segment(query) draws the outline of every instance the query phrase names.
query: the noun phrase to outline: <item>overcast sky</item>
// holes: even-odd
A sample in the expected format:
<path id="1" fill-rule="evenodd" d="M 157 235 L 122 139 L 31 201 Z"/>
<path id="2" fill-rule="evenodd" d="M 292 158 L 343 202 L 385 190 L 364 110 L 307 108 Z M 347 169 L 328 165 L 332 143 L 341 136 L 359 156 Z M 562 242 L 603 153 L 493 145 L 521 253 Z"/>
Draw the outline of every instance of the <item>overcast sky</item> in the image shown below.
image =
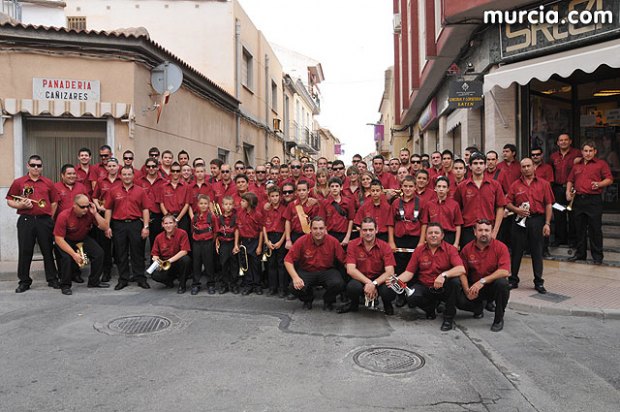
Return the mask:
<path id="1" fill-rule="evenodd" d="M 365 155 L 374 150 L 373 127 L 365 124 L 377 122 L 379 118 L 378 112 L 384 88 L 384 72 L 393 62 L 392 2 L 388 0 L 239 0 L 242 6 L 257 27 L 269 41 L 306 55 L 320 62 L 326 79 L 320 86 L 322 92 L 321 113 L 318 119 L 322 127 L 329 128 L 344 145 L 345 154 L 342 159 L 349 159 L 355 152 Z"/>

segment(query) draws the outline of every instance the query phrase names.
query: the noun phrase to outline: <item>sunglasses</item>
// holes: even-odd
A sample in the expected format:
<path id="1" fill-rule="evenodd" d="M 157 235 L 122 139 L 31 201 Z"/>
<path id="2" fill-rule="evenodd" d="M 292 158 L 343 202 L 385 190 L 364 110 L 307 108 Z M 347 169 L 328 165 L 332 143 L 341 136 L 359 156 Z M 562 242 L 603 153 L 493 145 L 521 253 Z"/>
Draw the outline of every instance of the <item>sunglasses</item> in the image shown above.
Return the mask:
<path id="1" fill-rule="evenodd" d="M 475 222 L 479 224 L 491 225 L 493 223 L 490 220 L 486 219 L 479 219 Z"/>
<path id="2" fill-rule="evenodd" d="M 171 172 L 174 173 L 179 173 L 182 171 L 179 169 L 172 169 Z"/>
<path id="3" fill-rule="evenodd" d="M 419 164 L 422 162 L 419 160 L 413 160 L 415 161 L 411 161 L 411 163 L 415 164 Z"/>
<path id="4" fill-rule="evenodd" d="M 81 209 L 85 209 L 89 208 L 89 205 L 78 205 L 80 204 L 76 205 Z"/>
<path id="5" fill-rule="evenodd" d="M 542 153 L 531 153 L 531 156 L 534 157 L 538 157 L 542 155 Z"/>
<path id="6" fill-rule="evenodd" d="M 286 190 L 288 191 L 283 191 L 281 192 L 285 195 L 289 195 L 294 193 L 294 190 Z"/>
<path id="7" fill-rule="evenodd" d="M 301 166 L 293 165 L 295 166 L 290 166 L 291 169 L 301 169 Z"/>
<path id="8" fill-rule="evenodd" d="M 358 163 L 361 161 L 359 160 L 353 160 L 352 163 Z"/>
<path id="9" fill-rule="evenodd" d="M 244 167 L 235 167 L 235 170 L 243 170 L 246 168 Z"/>
<path id="10" fill-rule="evenodd" d="M 337 171 L 344 170 L 344 167 L 336 167 L 332 168 L 332 170 Z"/>
<path id="11" fill-rule="evenodd" d="M 132 160 L 135 158 L 131 157 L 123 157 L 124 160 Z"/>
<path id="12" fill-rule="evenodd" d="M 221 170 L 221 173 L 227 173 L 227 174 L 231 172 L 230 170 Z"/>
<path id="13" fill-rule="evenodd" d="M 257 174 L 264 174 L 267 172 L 265 171 L 256 171 Z"/>
<path id="14" fill-rule="evenodd" d="M 149 153 L 149 156 L 152 157 L 158 157 L 159 155 L 159 153 Z"/>
<path id="15" fill-rule="evenodd" d="M 155 169 L 159 166 L 155 165 L 147 165 L 146 168 L 149 169 Z"/>
<path id="16" fill-rule="evenodd" d="M 44 166 L 41 164 L 35 164 L 31 163 L 28 165 L 32 168 L 41 168 Z"/>
<path id="17" fill-rule="evenodd" d="M 108 158 L 111 156 L 108 154 L 99 154 L 99 157 L 104 158 Z"/>

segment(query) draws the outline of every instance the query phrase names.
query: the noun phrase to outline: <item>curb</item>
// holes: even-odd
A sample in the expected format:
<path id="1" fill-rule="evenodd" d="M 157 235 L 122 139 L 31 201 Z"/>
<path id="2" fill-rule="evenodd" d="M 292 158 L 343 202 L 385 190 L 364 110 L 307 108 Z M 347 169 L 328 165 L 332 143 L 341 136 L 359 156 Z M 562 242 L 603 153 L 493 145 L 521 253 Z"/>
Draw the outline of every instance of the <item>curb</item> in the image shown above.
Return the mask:
<path id="1" fill-rule="evenodd" d="M 587 308 L 577 307 L 554 307 L 542 305 L 534 305 L 516 301 L 509 301 L 508 308 L 514 311 L 523 311 L 547 315 L 566 316 L 591 317 L 601 319 L 620 320 L 620 310 L 614 309 Z"/>

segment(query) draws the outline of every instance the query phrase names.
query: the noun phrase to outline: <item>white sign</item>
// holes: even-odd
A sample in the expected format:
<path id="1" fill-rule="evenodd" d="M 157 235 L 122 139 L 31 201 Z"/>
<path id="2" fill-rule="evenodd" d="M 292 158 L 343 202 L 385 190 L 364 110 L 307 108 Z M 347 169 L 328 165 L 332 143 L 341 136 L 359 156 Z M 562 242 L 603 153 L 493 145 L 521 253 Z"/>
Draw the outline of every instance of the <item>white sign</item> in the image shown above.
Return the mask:
<path id="1" fill-rule="evenodd" d="M 82 80 L 68 79 L 46 78 L 33 78 L 33 99 L 38 100 L 58 100 L 77 101 L 100 102 L 100 81 L 96 80 Z"/>

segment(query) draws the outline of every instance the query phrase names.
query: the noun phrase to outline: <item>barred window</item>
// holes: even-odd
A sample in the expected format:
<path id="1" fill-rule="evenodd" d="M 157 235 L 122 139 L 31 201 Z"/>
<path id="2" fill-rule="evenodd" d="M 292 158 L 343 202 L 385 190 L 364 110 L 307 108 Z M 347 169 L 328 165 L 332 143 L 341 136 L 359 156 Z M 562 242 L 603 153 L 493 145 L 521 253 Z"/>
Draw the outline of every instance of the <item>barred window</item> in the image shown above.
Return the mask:
<path id="1" fill-rule="evenodd" d="M 72 29 L 78 31 L 85 31 L 86 29 L 86 17 L 82 16 L 68 16 L 67 19 L 67 28 L 71 30 Z"/>

